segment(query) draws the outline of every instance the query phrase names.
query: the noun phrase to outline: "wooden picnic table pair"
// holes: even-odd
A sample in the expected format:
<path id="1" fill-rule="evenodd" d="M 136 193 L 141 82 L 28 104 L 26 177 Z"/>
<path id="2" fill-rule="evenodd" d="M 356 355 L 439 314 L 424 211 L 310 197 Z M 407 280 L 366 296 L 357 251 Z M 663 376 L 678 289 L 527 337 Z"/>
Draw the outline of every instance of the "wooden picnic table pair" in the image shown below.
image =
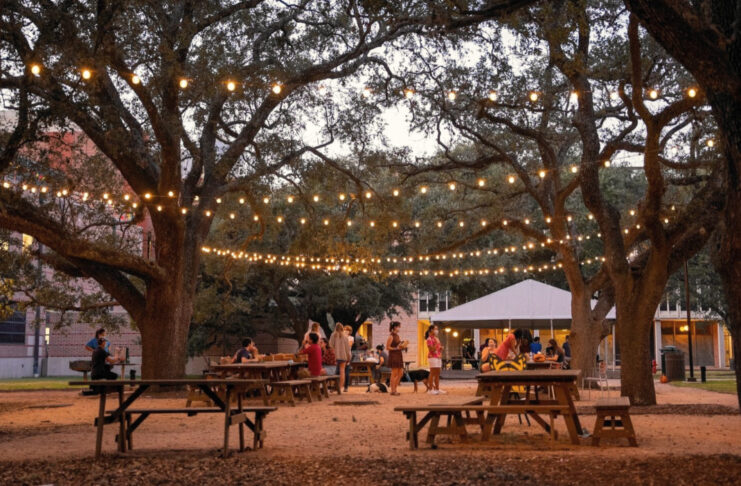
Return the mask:
<path id="1" fill-rule="evenodd" d="M 284 381 L 296 378 L 297 369 L 308 366 L 306 362 L 276 361 L 266 361 L 262 362 L 255 362 L 213 365 L 211 369 L 225 377 L 231 374 L 237 376 L 242 379 L 265 379 L 271 381 Z"/>
<path id="2" fill-rule="evenodd" d="M 224 413 L 224 440 L 223 455 L 228 456 L 229 432 L 231 425 L 239 425 L 240 452 L 244 450 L 244 425 L 250 428 L 254 435 L 253 448 L 263 447 L 265 433 L 263 423 L 264 417 L 277 407 L 244 407 L 242 401 L 244 387 L 254 386 L 256 380 L 224 379 L 158 379 L 154 380 L 106 380 L 72 381 L 68 384 L 72 386 L 81 386 L 88 385 L 98 390 L 100 398 L 98 415 L 94 422 L 97 428 L 95 457 L 99 459 L 102 449 L 103 430 L 105 425 L 118 422 L 119 430 L 116 438 L 119 452 L 125 452 L 133 446 L 133 432 L 151 414 L 185 413 L 188 417 L 203 413 Z M 175 386 L 179 387 L 190 386 L 199 388 L 211 399 L 215 406 L 206 408 L 158 408 L 134 409 L 130 406 L 148 389 L 153 386 Z M 106 401 L 108 393 L 118 393 L 118 407 L 114 410 L 106 412 Z M 224 400 L 212 389 L 216 386 L 225 388 Z M 126 386 L 135 387 L 134 391 L 124 400 L 124 390 Z M 232 410 L 231 399 L 234 392 L 237 397 L 237 406 Z M 248 411 L 255 414 L 254 422 L 247 415 Z M 134 414 L 138 417 L 132 421 Z"/>

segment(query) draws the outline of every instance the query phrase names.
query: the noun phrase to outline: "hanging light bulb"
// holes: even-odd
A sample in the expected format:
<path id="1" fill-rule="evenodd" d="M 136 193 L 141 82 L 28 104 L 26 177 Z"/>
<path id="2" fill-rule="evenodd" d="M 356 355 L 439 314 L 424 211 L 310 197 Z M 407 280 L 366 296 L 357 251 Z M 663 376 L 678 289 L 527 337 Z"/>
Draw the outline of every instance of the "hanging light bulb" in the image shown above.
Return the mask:
<path id="1" fill-rule="evenodd" d="M 189 85 L 189 81 L 185 78 L 181 78 L 179 81 L 179 87 L 182 89 L 186 89 L 188 86 Z"/>
<path id="2" fill-rule="evenodd" d="M 255 222 L 259 221 L 259 215 L 254 215 L 253 217 L 253 221 L 255 221 Z"/>
<path id="3" fill-rule="evenodd" d="M 131 77 L 131 80 L 132 84 L 136 85 L 140 84 L 141 80 L 139 76 L 135 74 L 134 73 Z"/>
<path id="4" fill-rule="evenodd" d="M 688 97 L 693 98 L 694 98 L 697 96 L 698 92 L 696 88 L 692 87 L 687 90 L 687 93 Z"/>
<path id="5" fill-rule="evenodd" d="M 284 220 L 282 216 L 278 216 L 276 219 L 278 223 L 283 223 L 283 219 Z"/>
<path id="6" fill-rule="evenodd" d="M 327 91 L 326 87 L 322 85 L 320 85 L 318 89 L 318 91 L 319 95 L 323 96 L 326 95 Z"/>
<path id="7" fill-rule="evenodd" d="M 338 197 L 340 201 L 344 201 L 346 199 L 346 195 L 344 193 L 340 193 L 338 196 Z"/>
<path id="8" fill-rule="evenodd" d="M 477 183 L 479 187 L 483 187 L 485 184 L 485 180 L 483 178 L 479 178 L 477 181 Z"/>
<path id="9" fill-rule="evenodd" d="M 514 184 L 515 180 L 515 177 L 512 175 L 508 176 L 508 180 L 507 178 L 509 184 Z"/>
<path id="10" fill-rule="evenodd" d="M 570 171 L 573 173 L 577 173 L 578 171 L 578 166 L 574 165 L 572 167 L 571 165 Z"/>
<path id="11" fill-rule="evenodd" d="M 294 197 L 290 195 L 287 198 L 287 202 L 290 204 L 294 202 Z"/>
<path id="12" fill-rule="evenodd" d="M 281 84 L 277 83 L 274 83 L 272 86 L 272 92 L 276 95 L 280 94 L 282 90 L 282 88 Z"/>
<path id="13" fill-rule="evenodd" d="M 530 101 L 533 102 L 537 102 L 539 98 L 539 93 L 538 93 L 534 91 L 530 91 L 528 96 Z"/>
<path id="14" fill-rule="evenodd" d="M 375 227 L 375 223 L 374 221 L 370 221 L 369 223 L 370 227 Z"/>
<path id="15" fill-rule="evenodd" d="M 366 191 L 365 194 L 366 199 L 370 199 L 372 196 L 372 192 L 370 191 Z"/>
<path id="16" fill-rule="evenodd" d="M 413 90 L 410 88 L 406 88 L 403 92 L 405 97 L 408 99 L 411 99 L 414 95 L 414 90 Z"/>
<path id="17" fill-rule="evenodd" d="M 316 202 L 320 201 L 319 200 L 319 195 L 314 195 L 313 197 L 313 201 Z"/>
<path id="18" fill-rule="evenodd" d="M 372 92 L 370 88 L 366 87 L 365 86 L 362 93 L 363 97 L 368 98 L 371 96 Z"/>
<path id="19" fill-rule="evenodd" d="M 422 224 L 418 221 L 415 221 L 414 224 L 415 228 L 419 228 L 421 225 Z"/>
<path id="20" fill-rule="evenodd" d="M 654 89 L 650 89 L 648 93 L 650 99 L 654 100 L 658 98 L 659 94 L 658 90 Z"/>
<path id="21" fill-rule="evenodd" d="M 266 204 L 270 203 L 269 202 L 269 198 L 268 197 L 264 197 L 263 199 L 263 203 Z"/>
<path id="22" fill-rule="evenodd" d="M 605 160 L 603 164 L 605 168 L 609 168 L 611 166 L 611 162 L 609 160 Z"/>
<path id="23" fill-rule="evenodd" d="M 422 194 L 426 194 L 428 190 L 429 189 L 425 186 L 422 186 L 420 187 L 420 191 Z"/>
<path id="24" fill-rule="evenodd" d="M 307 221 L 306 218 L 300 218 L 300 223 L 301 225 L 305 225 L 306 221 Z"/>
<path id="25" fill-rule="evenodd" d="M 450 182 L 448 186 L 451 191 L 454 191 L 456 188 L 456 184 L 454 182 Z"/>
<path id="26" fill-rule="evenodd" d="M 488 95 L 488 99 L 493 102 L 494 102 L 498 99 L 498 95 L 497 91 L 493 90 L 490 90 Z"/>
<path id="27" fill-rule="evenodd" d="M 235 213 L 230 213 L 229 215 L 230 219 L 234 220 L 236 216 Z"/>
<path id="28" fill-rule="evenodd" d="M 619 94 L 617 91 L 614 91 L 610 92 L 610 99 L 612 100 L 616 100 L 619 98 Z"/>
<path id="29" fill-rule="evenodd" d="M 457 95 L 457 93 L 456 92 L 451 90 L 452 91 L 449 91 L 447 96 L 450 101 L 454 101 L 456 99 Z"/>
<path id="30" fill-rule="evenodd" d="M 228 91 L 233 92 L 236 88 L 236 83 L 233 81 L 228 81 L 226 85 Z"/>
<path id="31" fill-rule="evenodd" d="M 538 172 L 538 176 L 542 179 L 546 177 L 547 173 L 545 170 L 541 170 Z"/>
<path id="32" fill-rule="evenodd" d="M 486 220 L 481 220 L 480 224 L 481 224 L 482 227 L 488 226 L 486 225 L 488 224 Z"/>
<path id="33" fill-rule="evenodd" d="M 187 208 L 181 208 L 181 213 L 185 215 L 187 212 Z"/>
<path id="34" fill-rule="evenodd" d="M 394 189 L 392 193 L 394 197 L 398 197 L 400 195 L 400 191 L 398 189 Z"/>
<path id="35" fill-rule="evenodd" d="M 711 149 L 714 145 L 714 140 L 712 139 L 708 139 L 706 143 L 707 147 L 711 147 Z"/>
<path id="36" fill-rule="evenodd" d="M 31 65 L 30 70 L 32 74 L 37 76 L 40 74 L 41 70 L 41 66 L 38 64 L 35 63 Z"/>
<path id="37" fill-rule="evenodd" d="M 85 68 L 81 70 L 81 75 L 84 80 L 87 80 L 91 79 L 92 75 L 92 73 L 90 69 Z"/>
<path id="38" fill-rule="evenodd" d="M 329 225 L 329 221 L 328 219 L 324 219 L 323 222 L 324 225 L 327 226 Z"/>

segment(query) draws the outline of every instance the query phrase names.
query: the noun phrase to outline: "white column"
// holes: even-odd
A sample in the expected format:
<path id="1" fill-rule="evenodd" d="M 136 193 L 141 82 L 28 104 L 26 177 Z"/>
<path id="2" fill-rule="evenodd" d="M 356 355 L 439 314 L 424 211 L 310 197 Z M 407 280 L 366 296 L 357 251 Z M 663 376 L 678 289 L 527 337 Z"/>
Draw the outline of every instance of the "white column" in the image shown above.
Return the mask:
<path id="1" fill-rule="evenodd" d="M 660 369 L 661 365 L 661 355 L 660 350 L 662 346 L 662 340 L 661 321 L 655 319 L 654 322 L 655 349 L 655 353 L 657 364 L 657 369 Z"/>
<path id="2" fill-rule="evenodd" d="M 473 330 L 473 338 L 476 351 L 478 351 L 480 344 L 480 329 L 477 328 Z"/>
<path id="3" fill-rule="evenodd" d="M 725 351 L 724 328 L 720 322 L 716 322 L 717 345 L 718 355 L 717 364 L 719 368 L 725 367 Z"/>

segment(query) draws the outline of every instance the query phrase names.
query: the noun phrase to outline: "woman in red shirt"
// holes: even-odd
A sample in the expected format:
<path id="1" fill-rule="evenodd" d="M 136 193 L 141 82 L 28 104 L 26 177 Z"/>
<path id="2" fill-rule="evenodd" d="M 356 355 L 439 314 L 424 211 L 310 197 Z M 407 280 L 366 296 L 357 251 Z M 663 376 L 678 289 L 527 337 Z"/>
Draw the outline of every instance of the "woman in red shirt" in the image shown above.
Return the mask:
<path id="1" fill-rule="evenodd" d="M 525 329 L 517 329 L 508 334 L 508 335 L 497 349 L 496 354 L 500 360 L 507 360 L 511 351 L 516 357 L 520 352 L 520 348 L 532 342 L 532 336 L 529 330 Z"/>
<path id="2" fill-rule="evenodd" d="M 428 361 L 430 368 L 429 382 L 430 386 L 429 394 L 436 394 L 447 393 L 439 389 L 439 383 L 442 365 L 441 357 L 443 348 L 439 339 L 437 336 L 439 331 L 438 327 L 433 323 L 427 330 L 425 334 L 427 349 L 428 347 Z"/>

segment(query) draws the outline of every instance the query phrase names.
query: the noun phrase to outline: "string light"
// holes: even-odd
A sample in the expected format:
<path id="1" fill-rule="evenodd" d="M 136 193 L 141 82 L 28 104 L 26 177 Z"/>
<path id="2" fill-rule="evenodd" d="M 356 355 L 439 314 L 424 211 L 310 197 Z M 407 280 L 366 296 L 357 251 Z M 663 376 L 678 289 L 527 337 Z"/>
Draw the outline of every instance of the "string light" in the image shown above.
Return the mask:
<path id="1" fill-rule="evenodd" d="M 320 201 L 319 200 L 319 195 L 314 195 L 313 197 L 313 201 L 316 202 Z"/>
<path id="2" fill-rule="evenodd" d="M 509 184 L 514 184 L 515 180 L 515 177 L 511 175 L 509 175 L 507 180 Z"/>
<path id="3" fill-rule="evenodd" d="M 480 177 L 477 181 L 478 186 L 480 187 L 484 187 L 485 183 L 485 180 L 481 178 Z"/>
<path id="4" fill-rule="evenodd" d="M 323 96 L 326 95 L 327 91 L 326 87 L 322 85 L 320 85 L 318 89 L 318 91 L 319 95 Z"/>
<path id="5" fill-rule="evenodd" d="M 693 98 L 695 98 L 697 95 L 697 89 L 695 88 L 689 88 L 687 91 L 687 93 L 688 97 Z"/>
<path id="6" fill-rule="evenodd" d="M 290 204 L 294 202 L 294 197 L 292 196 L 288 196 L 287 198 L 287 202 Z"/>
<path id="7" fill-rule="evenodd" d="M 364 88 L 362 93 L 363 97 L 368 98 L 371 96 L 372 92 L 370 88 L 366 87 L 367 88 Z"/>
<path id="8" fill-rule="evenodd" d="M 263 199 L 263 203 L 266 204 L 270 203 L 269 202 L 269 198 L 268 197 L 264 197 Z"/>
<path id="9" fill-rule="evenodd" d="M 41 70 L 41 66 L 38 64 L 32 64 L 30 70 L 32 74 L 37 76 L 40 74 Z"/>
<path id="10" fill-rule="evenodd" d="M 422 186 L 420 187 L 420 191 L 422 194 L 426 194 L 428 190 L 427 186 Z"/>
<path id="11" fill-rule="evenodd" d="M 233 81 L 228 81 L 226 85 L 228 91 L 233 92 L 236 88 L 236 83 Z"/>
<path id="12" fill-rule="evenodd" d="M 498 95 L 497 91 L 493 90 L 490 90 L 488 96 L 489 101 L 495 102 L 497 100 L 498 96 Z"/>
<path id="13" fill-rule="evenodd" d="M 400 191 L 398 189 L 394 189 L 393 191 L 393 195 L 394 197 L 398 197 L 400 195 Z"/>
<path id="14" fill-rule="evenodd" d="M 281 84 L 277 83 L 274 83 L 272 87 L 272 92 L 276 95 L 280 94 L 282 90 L 282 88 Z"/>
<path id="15" fill-rule="evenodd" d="M 610 93 L 610 99 L 613 100 L 613 101 L 618 99 L 619 98 L 619 94 L 617 91 L 613 91 L 611 92 Z"/>
<path id="16" fill-rule="evenodd" d="M 576 173 L 578 172 L 578 167 L 575 165 L 574 165 L 570 167 L 570 171 L 575 174 Z"/>
<path id="17" fill-rule="evenodd" d="M 530 91 L 528 96 L 530 101 L 533 102 L 537 102 L 539 97 L 539 93 L 535 91 Z"/>
<path id="18" fill-rule="evenodd" d="M 185 89 L 188 87 L 189 83 L 188 79 L 184 78 L 181 78 L 179 81 L 179 86 L 181 89 Z"/>
<path id="19" fill-rule="evenodd" d="M 650 89 L 648 93 L 650 98 L 650 99 L 654 100 L 658 98 L 659 94 L 658 90 L 654 89 Z"/>
<path id="20" fill-rule="evenodd" d="M 609 168 L 611 166 L 611 162 L 609 160 L 605 160 L 603 164 L 605 168 Z"/>
<path id="21" fill-rule="evenodd" d="M 713 147 L 715 142 L 714 141 L 713 139 L 708 139 L 706 142 L 707 147 Z"/>
<path id="22" fill-rule="evenodd" d="M 411 99 L 414 95 L 414 90 L 413 90 L 410 88 L 406 88 L 403 92 L 405 97 L 408 99 Z"/>
<path id="23" fill-rule="evenodd" d="M 366 191 L 365 194 L 366 199 L 368 199 L 372 198 L 372 192 L 370 191 Z"/>
<path id="24" fill-rule="evenodd" d="M 455 91 L 449 91 L 447 96 L 450 101 L 454 101 L 456 99 L 457 95 Z"/>
<path id="25" fill-rule="evenodd" d="M 88 80 L 91 79 L 92 75 L 91 69 L 83 68 L 81 72 L 81 75 L 84 80 Z"/>
<path id="26" fill-rule="evenodd" d="M 542 179 L 546 177 L 547 173 L 545 170 L 541 170 L 538 172 L 538 176 Z"/>
<path id="27" fill-rule="evenodd" d="M 135 74 L 134 73 L 131 77 L 131 80 L 132 84 L 136 85 L 140 84 L 141 80 L 139 76 Z"/>
<path id="28" fill-rule="evenodd" d="M 456 184 L 454 182 L 450 182 L 448 186 L 451 191 L 454 191 L 456 188 Z"/>

